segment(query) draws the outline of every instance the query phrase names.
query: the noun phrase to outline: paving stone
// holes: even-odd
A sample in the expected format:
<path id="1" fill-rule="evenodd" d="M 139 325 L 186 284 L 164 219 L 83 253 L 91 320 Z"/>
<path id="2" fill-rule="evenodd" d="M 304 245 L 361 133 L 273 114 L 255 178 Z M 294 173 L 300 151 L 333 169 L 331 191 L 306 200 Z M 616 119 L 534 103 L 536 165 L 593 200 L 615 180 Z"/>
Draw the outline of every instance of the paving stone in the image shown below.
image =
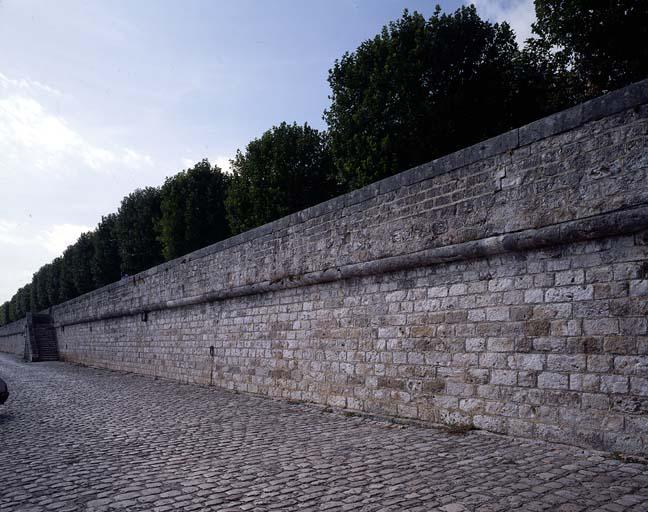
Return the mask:
<path id="1" fill-rule="evenodd" d="M 205 387 L 191 386 L 142 376 L 57 363 L 24 364 L 12 356 L 0 354 L 0 373 L 10 386 L 12 397 L 0 411 L 0 474 L 4 476 L 0 496 L 1 512 L 40 512 L 44 510 L 103 512 L 114 510 L 167 512 L 172 510 L 197 511 L 381 511 L 499 512 L 508 510 L 577 512 L 595 510 L 648 512 L 648 469 L 644 464 L 628 463 L 575 448 L 503 437 L 478 431 L 456 436 L 441 430 L 412 426 L 396 428 L 377 420 L 323 412 L 318 409 Z"/>

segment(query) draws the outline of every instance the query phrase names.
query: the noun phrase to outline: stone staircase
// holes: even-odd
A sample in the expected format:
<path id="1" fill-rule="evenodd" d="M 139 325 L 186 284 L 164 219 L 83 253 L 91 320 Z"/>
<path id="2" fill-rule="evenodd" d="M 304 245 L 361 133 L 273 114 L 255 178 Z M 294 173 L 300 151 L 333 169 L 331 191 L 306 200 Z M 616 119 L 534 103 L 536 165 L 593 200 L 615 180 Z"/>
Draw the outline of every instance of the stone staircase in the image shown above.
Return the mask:
<path id="1" fill-rule="evenodd" d="M 46 314 L 32 314 L 33 335 L 37 351 L 37 361 L 55 361 L 59 360 L 58 346 L 57 342 L 56 331 L 52 323 L 51 317 Z"/>

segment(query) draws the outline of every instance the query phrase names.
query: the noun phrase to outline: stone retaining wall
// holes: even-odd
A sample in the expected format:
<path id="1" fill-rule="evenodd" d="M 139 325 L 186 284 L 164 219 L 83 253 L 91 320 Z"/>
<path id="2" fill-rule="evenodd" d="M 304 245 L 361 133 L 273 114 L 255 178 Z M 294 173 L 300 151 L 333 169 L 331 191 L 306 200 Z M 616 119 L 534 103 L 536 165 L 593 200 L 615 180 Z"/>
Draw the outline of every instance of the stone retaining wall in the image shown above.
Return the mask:
<path id="1" fill-rule="evenodd" d="M 25 321 L 24 319 L 0 328 L 0 352 L 3 352 L 18 355 L 23 355 L 25 350 Z"/>
<path id="2" fill-rule="evenodd" d="M 644 81 L 180 258 L 53 308 L 61 356 L 70 361 L 346 408 L 367 413 L 475 426 L 498 432 L 634 454 L 648 454 L 648 81 Z"/>

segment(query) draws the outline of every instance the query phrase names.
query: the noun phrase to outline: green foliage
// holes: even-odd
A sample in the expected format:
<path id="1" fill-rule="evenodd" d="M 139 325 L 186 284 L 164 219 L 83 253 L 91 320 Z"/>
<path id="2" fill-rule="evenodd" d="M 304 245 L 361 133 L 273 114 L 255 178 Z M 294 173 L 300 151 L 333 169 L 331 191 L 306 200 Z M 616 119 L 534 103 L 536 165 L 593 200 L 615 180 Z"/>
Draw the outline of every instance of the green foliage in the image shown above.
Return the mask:
<path id="1" fill-rule="evenodd" d="M 12 321 L 25 317 L 26 313 L 31 311 L 31 284 L 27 284 L 18 290 L 14 295 L 10 301 L 9 312 L 9 320 Z"/>
<path id="2" fill-rule="evenodd" d="M 49 303 L 53 305 L 60 303 L 61 290 L 61 279 L 63 264 L 63 257 L 57 257 L 52 261 L 50 269 L 46 278 L 47 294 Z"/>
<path id="3" fill-rule="evenodd" d="M 49 288 L 50 276 L 52 269 L 52 264 L 46 264 L 37 272 L 37 276 L 34 285 L 36 289 L 36 296 L 37 298 L 35 306 L 36 306 L 35 310 L 42 310 L 51 306 L 52 304 L 50 300 Z"/>
<path id="4" fill-rule="evenodd" d="M 535 0 L 537 22 L 533 26 L 546 55 L 553 55 L 558 65 L 566 72 L 570 72 L 572 81 L 579 82 L 584 97 L 596 95 L 648 77 L 648 2 L 643 0 Z"/>
<path id="5" fill-rule="evenodd" d="M 252 141 L 248 144 L 244 153 L 238 151 L 232 163 L 233 175 L 226 201 L 227 216 L 233 233 L 239 233 L 321 202 L 335 195 L 337 191 L 331 159 L 326 137 L 321 133 L 305 124 L 301 125 L 283 123 L 265 132 L 261 137 Z"/>
<path id="6" fill-rule="evenodd" d="M 75 286 L 74 279 L 74 263 L 75 255 L 74 257 L 72 246 L 69 246 L 64 252 L 62 257 L 59 278 L 59 296 L 57 303 L 66 301 L 74 298 L 79 295 Z"/>
<path id="7" fill-rule="evenodd" d="M 40 268 L 33 276 L 31 290 L 31 307 L 32 311 L 40 311 L 49 307 L 50 305 L 47 289 L 48 280 L 49 278 L 48 274 L 52 265 L 48 264 Z"/>
<path id="8" fill-rule="evenodd" d="M 541 117 L 568 107 L 584 99 L 581 85 L 565 67 L 563 63 L 550 52 L 545 43 L 537 39 L 527 40 L 525 47 L 517 56 L 515 61 L 517 90 L 514 96 L 513 106 L 519 119 L 519 124 Z"/>
<path id="9" fill-rule="evenodd" d="M 9 302 L 7 301 L 0 306 L 0 326 L 5 325 L 10 322 L 9 317 Z"/>
<path id="10" fill-rule="evenodd" d="M 91 270 L 94 287 L 98 288 L 119 280 L 121 275 L 119 249 L 116 233 L 117 214 L 110 214 L 106 216 L 102 216 L 102 220 L 98 225 L 93 234 L 92 240 L 93 244 L 93 253 L 91 263 Z"/>
<path id="11" fill-rule="evenodd" d="M 346 53 L 329 72 L 329 82 L 332 90 L 331 105 L 324 115 L 328 124 L 335 161 L 346 190 L 362 186 L 506 130 L 539 115 L 538 108 L 524 108 L 527 98 L 521 97 L 519 79 L 534 62 L 522 59 L 509 24 L 494 24 L 481 20 L 474 7 L 462 7 L 452 14 L 442 14 L 439 7 L 431 18 L 426 20 L 421 14 L 405 12 L 401 18 L 385 27 L 375 38 L 364 42 L 352 53 Z"/>
<path id="12" fill-rule="evenodd" d="M 75 296 L 86 293 L 94 289 L 94 281 L 91 267 L 94 256 L 94 233 L 82 233 L 76 243 L 68 248 L 71 278 L 74 286 Z M 65 252 L 64 254 L 64 263 L 65 261 Z"/>
<path id="13" fill-rule="evenodd" d="M 19 298 L 20 316 L 25 316 L 26 313 L 31 311 L 31 284 L 28 284 L 19 290 Z"/>
<path id="14" fill-rule="evenodd" d="M 169 260 L 214 243 L 227 237 L 229 233 L 226 219 L 224 202 L 230 178 L 216 166 L 212 167 L 206 158 L 191 168 L 166 179 L 160 191 L 161 201 L 161 217 L 158 224 L 159 238 L 162 244 L 165 259 Z"/>
<path id="15" fill-rule="evenodd" d="M 8 314 L 9 322 L 12 322 L 18 319 L 16 315 L 16 301 L 13 297 L 9 302 Z"/>
<path id="16" fill-rule="evenodd" d="M 117 215 L 115 230 L 121 264 L 121 272 L 129 275 L 134 274 L 163 262 L 162 246 L 157 238 L 156 227 L 161 216 L 160 193 L 159 188 L 147 187 L 143 189 L 138 189 L 123 199 Z"/>

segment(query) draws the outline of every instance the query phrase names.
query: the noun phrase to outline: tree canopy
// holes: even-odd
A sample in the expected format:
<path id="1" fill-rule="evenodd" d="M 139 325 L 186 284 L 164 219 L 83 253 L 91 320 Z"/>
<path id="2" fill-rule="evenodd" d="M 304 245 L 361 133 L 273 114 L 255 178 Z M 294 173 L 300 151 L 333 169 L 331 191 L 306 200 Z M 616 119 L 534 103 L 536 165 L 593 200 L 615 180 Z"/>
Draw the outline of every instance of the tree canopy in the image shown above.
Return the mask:
<path id="1" fill-rule="evenodd" d="M 461 8 L 451 14 L 443 14 L 439 7 L 431 18 L 425 19 L 421 14 L 405 12 L 401 18 L 385 27 L 378 36 L 362 43 L 355 52 L 345 54 L 330 70 L 328 79 L 332 91 L 330 108 L 325 112 L 335 162 L 346 189 L 356 188 L 505 130 L 520 122 L 516 84 L 518 51 L 514 35 L 508 24 L 493 24 L 480 18 L 473 6 Z"/>
<path id="2" fill-rule="evenodd" d="M 572 72 L 572 77 L 580 82 L 583 95 L 587 97 L 600 94 L 648 77 L 648 3 L 644 0 L 534 0 L 537 20 L 532 29 L 544 47 L 547 55 L 553 55 L 562 66 Z"/>
<path id="3" fill-rule="evenodd" d="M 206 158 L 191 168 L 166 179 L 161 189 L 161 216 L 157 227 L 164 257 L 168 260 L 185 254 L 223 239 L 230 235 L 225 213 L 225 198 L 230 179 L 220 168 L 211 166 Z"/>
<path id="4" fill-rule="evenodd" d="M 73 292 L 74 296 L 80 295 L 89 292 L 95 288 L 92 272 L 92 262 L 94 258 L 94 233 L 82 233 L 76 243 L 69 247 L 64 256 L 64 262 L 68 253 L 69 255 L 69 264 L 72 281 L 74 287 Z"/>
<path id="5" fill-rule="evenodd" d="M 115 228 L 115 234 L 118 246 L 122 273 L 131 275 L 156 265 L 164 261 L 161 244 L 157 236 L 156 228 L 161 216 L 161 201 L 159 188 L 153 187 L 147 187 L 143 189 L 137 189 L 123 199 L 119 208 Z"/>
<path id="6" fill-rule="evenodd" d="M 244 152 L 238 151 L 232 163 L 233 174 L 226 201 L 227 215 L 233 233 L 239 233 L 323 201 L 335 195 L 337 188 L 326 136 L 307 125 L 288 124 L 284 122 L 265 132 L 261 137 L 250 142 Z"/>
<path id="7" fill-rule="evenodd" d="M 116 230 L 117 220 L 117 215 L 113 213 L 103 217 L 95 230 L 92 240 L 93 244 L 93 251 L 91 265 L 91 270 L 94 286 L 98 288 L 113 282 L 119 280 L 120 276 L 121 262 Z"/>

